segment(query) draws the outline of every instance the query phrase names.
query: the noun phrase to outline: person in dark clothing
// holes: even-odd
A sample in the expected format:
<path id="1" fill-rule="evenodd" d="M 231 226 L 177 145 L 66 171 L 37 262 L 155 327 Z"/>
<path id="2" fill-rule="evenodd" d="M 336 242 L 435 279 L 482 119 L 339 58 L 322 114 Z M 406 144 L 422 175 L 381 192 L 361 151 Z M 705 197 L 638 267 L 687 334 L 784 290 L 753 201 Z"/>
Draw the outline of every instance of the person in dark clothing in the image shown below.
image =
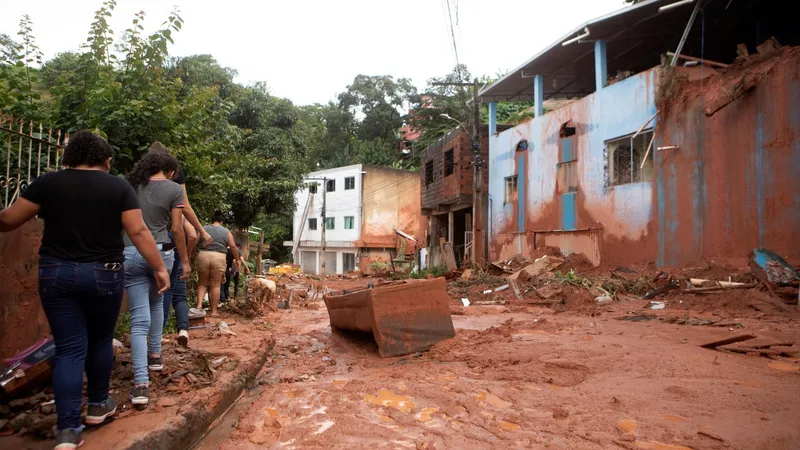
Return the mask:
<path id="1" fill-rule="evenodd" d="M 88 425 L 100 425 L 116 413 L 116 406 L 108 394 L 113 358 L 112 338 L 121 305 L 124 286 L 123 229 L 144 258 L 153 268 L 155 282 L 162 293 L 169 288 L 169 275 L 155 242 L 143 219 L 135 191 L 126 181 L 108 173 L 111 165 L 112 148 L 105 140 L 85 129 L 72 135 L 63 157 L 64 170 L 41 175 L 26 189 L 12 206 L 0 212 L 0 233 L 14 230 L 38 214 L 45 221 L 39 261 L 39 295 L 53 335 L 56 348 L 52 377 L 58 418 L 55 448 L 59 450 L 75 449 L 83 443 L 81 417 L 83 374 L 87 376 L 88 411 L 85 420 Z"/>
<path id="2" fill-rule="evenodd" d="M 228 247 L 226 255 L 226 269 L 225 278 L 221 287 L 220 302 L 225 302 L 230 296 L 230 285 L 235 273 L 234 266 L 234 256 L 232 250 Z"/>

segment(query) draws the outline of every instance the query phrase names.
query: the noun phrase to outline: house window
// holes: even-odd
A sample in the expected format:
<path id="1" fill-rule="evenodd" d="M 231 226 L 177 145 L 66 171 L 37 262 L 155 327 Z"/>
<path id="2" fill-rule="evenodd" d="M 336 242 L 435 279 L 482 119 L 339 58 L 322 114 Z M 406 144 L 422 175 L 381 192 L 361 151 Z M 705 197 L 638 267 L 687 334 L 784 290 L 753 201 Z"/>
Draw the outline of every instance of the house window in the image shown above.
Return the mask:
<path id="1" fill-rule="evenodd" d="M 431 184 L 434 180 L 433 167 L 433 161 L 431 160 L 426 162 L 425 167 L 425 179 L 426 185 L 427 185 Z"/>
<path id="2" fill-rule="evenodd" d="M 444 153 L 444 177 L 454 174 L 454 153 L 453 148 Z"/>
<path id="3" fill-rule="evenodd" d="M 344 219 L 344 228 L 347 229 L 354 229 L 354 216 L 345 216 Z"/>
<path id="4" fill-rule="evenodd" d="M 329 192 L 334 192 L 336 187 L 335 179 L 330 179 L 332 180 L 327 180 L 326 185 L 326 191 Z"/>
<path id="5" fill-rule="evenodd" d="M 355 189 L 355 177 L 346 177 L 345 180 L 345 190 L 351 190 Z"/>
<path id="6" fill-rule="evenodd" d="M 505 187 L 504 204 L 513 203 L 517 198 L 517 187 L 518 179 L 517 175 L 505 178 Z"/>
<path id="7" fill-rule="evenodd" d="M 333 230 L 335 226 L 335 218 L 331 217 L 329 217 L 325 219 L 325 226 L 326 230 Z"/>
<path id="8" fill-rule="evenodd" d="M 608 184 L 612 186 L 626 184 L 652 181 L 654 172 L 653 165 L 653 152 L 651 151 L 645 161 L 645 154 L 653 136 L 653 131 L 649 130 L 639 134 L 636 138 L 631 135 L 605 142 L 605 148 L 607 160 L 607 176 Z"/>
<path id="9" fill-rule="evenodd" d="M 308 221 L 308 229 L 311 231 L 317 230 L 317 219 L 315 218 L 309 218 Z"/>
<path id="10" fill-rule="evenodd" d="M 311 194 L 317 194 L 318 185 L 317 183 L 313 183 L 308 186 L 310 195 Z"/>

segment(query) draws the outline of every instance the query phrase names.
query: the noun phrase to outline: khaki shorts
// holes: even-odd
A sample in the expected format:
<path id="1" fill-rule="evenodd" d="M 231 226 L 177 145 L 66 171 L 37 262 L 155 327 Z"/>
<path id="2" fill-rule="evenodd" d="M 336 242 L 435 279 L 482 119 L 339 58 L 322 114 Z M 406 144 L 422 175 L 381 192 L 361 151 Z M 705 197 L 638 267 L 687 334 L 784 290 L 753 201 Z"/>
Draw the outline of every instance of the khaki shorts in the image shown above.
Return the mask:
<path id="1" fill-rule="evenodd" d="M 224 276 L 226 269 L 226 254 L 212 251 L 199 251 L 197 258 L 197 267 L 200 280 L 207 280 L 210 274 L 216 273 Z"/>

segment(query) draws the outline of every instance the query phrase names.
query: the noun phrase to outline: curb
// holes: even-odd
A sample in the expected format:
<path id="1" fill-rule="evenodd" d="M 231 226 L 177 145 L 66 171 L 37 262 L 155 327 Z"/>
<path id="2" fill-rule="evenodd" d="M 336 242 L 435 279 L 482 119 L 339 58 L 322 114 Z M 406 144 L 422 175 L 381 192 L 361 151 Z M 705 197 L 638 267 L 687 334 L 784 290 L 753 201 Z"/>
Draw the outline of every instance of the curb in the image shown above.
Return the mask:
<path id="1" fill-rule="evenodd" d="M 163 450 L 187 449 L 194 444 L 197 439 L 203 436 L 216 419 L 222 416 L 252 382 L 266 362 L 268 355 L 275 346 L 275 341 L 271 339 L 264 339 L 258 347 L 264 349 L 258 356 L 256 360 L 248 363 L 239 372 L 234 381 L 221 390 L 218 401 L 211 407 L 211 399 L 197 400 L 183 407 L 183 411 L 176 417 L 157 430 L 120 448 L 126 450 L 154 449 Z"/>

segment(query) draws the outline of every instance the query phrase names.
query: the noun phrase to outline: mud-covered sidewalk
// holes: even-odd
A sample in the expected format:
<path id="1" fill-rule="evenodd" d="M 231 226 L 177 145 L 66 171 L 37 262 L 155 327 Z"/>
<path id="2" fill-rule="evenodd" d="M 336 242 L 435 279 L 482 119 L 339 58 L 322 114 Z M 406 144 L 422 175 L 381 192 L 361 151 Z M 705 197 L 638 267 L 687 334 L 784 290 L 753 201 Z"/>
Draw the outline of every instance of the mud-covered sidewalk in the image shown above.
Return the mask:
<path id="1" fill-rule="evenodd" d="M 150 373 L 151 381 L 150 403 L 146 409 L 141 411 L 132 408 L 127 398 L 132 380 L 129 351 L 124 349 L 117 354 L 110 393 L 118 404 L 118 414 L 113 421 L 102 426 L 85 429 L 83 449 L 175 449 L 188 448 L 202 435 L 215 419 L 222 415 L 236 400 L 262 367 L 273 348 L 272 325 L 264 318 L 249 320 L 236 315 L 223 314 L 217 319 L 207 319 L 206 328 L 190 331 L 190 349 L 183 349 L 175 343 L 176 335 L 164 336 L 171 341 L 163 346 L 165 369 L 162 373 Z M 42 440 L 32 434 L 0 437 L 0 448 L 29 449 L 50 449 L 53 445 L 52 439 Z M 17 413 L 13 420 L 35 423 L 55 419 L 54 408 L 49 406 L 50 416 L 42 414 L 43 405 L 27 411 Z M 219 322 L 225 322 L 229 331 L 220 332 Z"/>
<path id="2" fill-rule="evenodd" d="M 276 320 L 277 347 L 258 379 L 259 387 L 246 395 L 228 419 L 210 432 L 196 449 L 314 448 L 327 449 L 378 448 L 432 448 L 665 449 L 791 449 L 800 441 L 800 431 L 796 425 L 800 409 L 800 368 L 793 359 L 763 357 L 704 349 L 699 345 L 745 332 L 759 336 L 749 346 L 779 342 L 799 342 L 800 328 L 794 319 L 781 316 L 732 318 L 732 327 L 702 326 L 704 314 L 684 310 L 642 311 L 639 302 L 622 302 L 587 313 L 556 313 L 551 308 L 532 307 L 512 313 L 506 306 L 471 306 L 454 318 L 457 337 L 436 345 L 430 352 L 381 360 L 370 337 L 330 331 L 326 310 L 280 312 Z M 675 320 L 674 317 L 693 317 L 700 321 Z M 638 316 L 646 319 L 619 320 Z"/>

